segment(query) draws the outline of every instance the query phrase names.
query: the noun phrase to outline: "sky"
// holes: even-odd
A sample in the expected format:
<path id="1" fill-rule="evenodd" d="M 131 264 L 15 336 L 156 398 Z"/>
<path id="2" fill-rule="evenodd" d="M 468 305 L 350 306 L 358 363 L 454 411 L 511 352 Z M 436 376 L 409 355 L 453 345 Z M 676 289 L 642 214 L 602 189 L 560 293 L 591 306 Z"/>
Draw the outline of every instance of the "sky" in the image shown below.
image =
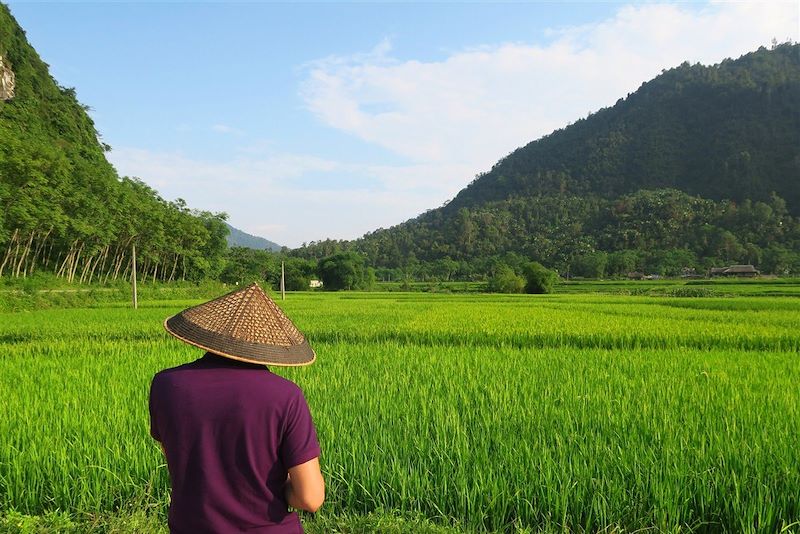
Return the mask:
<path id="1" fill-rule="evenodd" d="M 353 239 L 379 228 L 387 228 L 444 204 L 478 175 L 517 148 L 617 101 L 663 71 L 685 62 L 711 64 L 778 42 L 800 41 L 800 1 L 638 3 L 634 2 L 379 2 L 9 2 L 10 9 L 60 85 L 75 88 L 80 101 L 87 105 L 104 142 L 113 147 L 108 156 L 121 176 L 138 176 L 168 200 L 185 199 L 191 208 L 227 213 L 232 226 L 290 247 L 328 238 Z"/>

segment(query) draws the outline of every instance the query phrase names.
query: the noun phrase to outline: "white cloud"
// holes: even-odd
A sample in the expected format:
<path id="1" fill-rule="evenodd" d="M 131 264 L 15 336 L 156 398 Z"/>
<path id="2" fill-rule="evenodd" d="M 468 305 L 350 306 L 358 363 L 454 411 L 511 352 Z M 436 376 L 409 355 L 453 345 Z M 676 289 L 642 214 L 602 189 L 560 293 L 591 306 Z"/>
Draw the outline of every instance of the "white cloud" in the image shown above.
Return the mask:
<path id="1" fill-rule="evenodd" d="M 302 154 L 257 154 L 244 152 L 246 156 L 222 162 L 192 158 L 182 154 L 121 147 L 108 155 L 121 175 L 142 177 L 166 199 L 184 198 L 192 208 L 228 213 L 232 225 L 254 235 L 259 235 L 283 245 L 299 246 L 302 242 L 327 238 L 352 239 L 379 227 L 388 227 L 440 203 L 436 196 L 443 188 L 453 194 L 459 189 L 457 184 L 443 185 L 436 180 L 439 175 L 460 175 L 468 169 L 453 169 L 447 166 L 390 166 L 344 163 Z M 351 186 L 343 187 L 342 182 L 352 182 Z"/>
<path id="2" fill-rule="evenodd" d="M 760 3 L 716 3 L 700 7 L 689 4 L 622 6 L 613 18 L 596 23 L 550 31 L 547 44 L 507 43 L 477 47 L 456 52 L 440 62 L 400 61 L 391 57 L 391 47 L 385 42 L 369 53 L 346 57 L 326 58 L 309 65 L 302 93 L 309 109 L 326 124 L 407 157 L 414 162 L 472 167 L 473 173 L 485 170 L 513 149 L 613 103 L 665 69 L 687 62 L 715 63 L 729 56 L 736 57 L 772 40 L 798 39 L 798 4 L 794 2 Z M 466 184 L 470 175 L 443 178 Z"/>
<path id="3" fill-rule="evenodd" d="M 212 131 L 219 133 L 240 136 L 245 134 L 242 130 L 223 124 L 216 124 L 211 127 Z"/>
<path id="4" fill-rule="evenodd" d="M 163 191 L 168 198 L 172 190 L 180 191 L 194 187 L 227 189 L 246 187 L 270 187 L 282 181 L 294 179 L 311 172 L 325 172 L 334 170 L 341 164 L 328 160 L 308 155 L 286 154 L 267 155 L 260 158 L 244 157 L 222 162 L 194 159 L 177 152 L 156 152 L 144 149 L 121 147 L 109 154 L 109 158 L 116 167 L 121 175 L 139 176 L 145 179 L 153 186 Z"/>

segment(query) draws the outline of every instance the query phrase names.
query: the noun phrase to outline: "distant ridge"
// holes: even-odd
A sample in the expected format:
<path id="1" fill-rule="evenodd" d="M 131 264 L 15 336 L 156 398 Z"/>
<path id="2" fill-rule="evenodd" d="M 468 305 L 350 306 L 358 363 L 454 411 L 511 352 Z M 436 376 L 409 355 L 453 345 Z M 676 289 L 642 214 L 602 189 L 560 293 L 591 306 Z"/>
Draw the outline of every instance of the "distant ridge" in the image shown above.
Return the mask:
<path id="1" fill-rule="evenodd" d="M 241 247 L 262 250 L 280 251 L 283 247 L 280 245 L 264 238 L 246 233 L 226 223 L 230 231 L 229 235 L 227 237 L 227 242 L 229 247 Z"/>

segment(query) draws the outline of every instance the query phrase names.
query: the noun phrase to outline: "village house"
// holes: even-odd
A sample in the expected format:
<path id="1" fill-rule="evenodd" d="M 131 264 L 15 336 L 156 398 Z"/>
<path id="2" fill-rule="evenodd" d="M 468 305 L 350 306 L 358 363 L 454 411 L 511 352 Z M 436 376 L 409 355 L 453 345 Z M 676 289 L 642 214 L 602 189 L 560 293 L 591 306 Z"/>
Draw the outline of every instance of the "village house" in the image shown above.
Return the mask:
<path id="1" fill-rule="evenodd" d="M 754 266 L 749 264 L 747 265 L 732 265 L 728 267 L 712 267 L 709 272 L 709 277 L 713 277 L 724 276 L 728 277 L 732 276 L 741 277 L 754 277 L 759 275 L 761 273 Z"/>

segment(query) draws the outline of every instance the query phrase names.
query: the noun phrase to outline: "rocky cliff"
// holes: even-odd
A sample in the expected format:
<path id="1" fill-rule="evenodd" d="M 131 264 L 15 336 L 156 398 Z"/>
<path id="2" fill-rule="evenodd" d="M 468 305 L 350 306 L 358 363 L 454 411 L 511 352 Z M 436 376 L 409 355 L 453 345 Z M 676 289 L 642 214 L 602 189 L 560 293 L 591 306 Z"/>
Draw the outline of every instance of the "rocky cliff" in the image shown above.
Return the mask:
<path id="1" fill-rule="evenodd" d="M 15 76 L 10 64 L 7 59 L 0 55 L 0 100 L 9 100 L 14 98 L 15 84 Z"/>

